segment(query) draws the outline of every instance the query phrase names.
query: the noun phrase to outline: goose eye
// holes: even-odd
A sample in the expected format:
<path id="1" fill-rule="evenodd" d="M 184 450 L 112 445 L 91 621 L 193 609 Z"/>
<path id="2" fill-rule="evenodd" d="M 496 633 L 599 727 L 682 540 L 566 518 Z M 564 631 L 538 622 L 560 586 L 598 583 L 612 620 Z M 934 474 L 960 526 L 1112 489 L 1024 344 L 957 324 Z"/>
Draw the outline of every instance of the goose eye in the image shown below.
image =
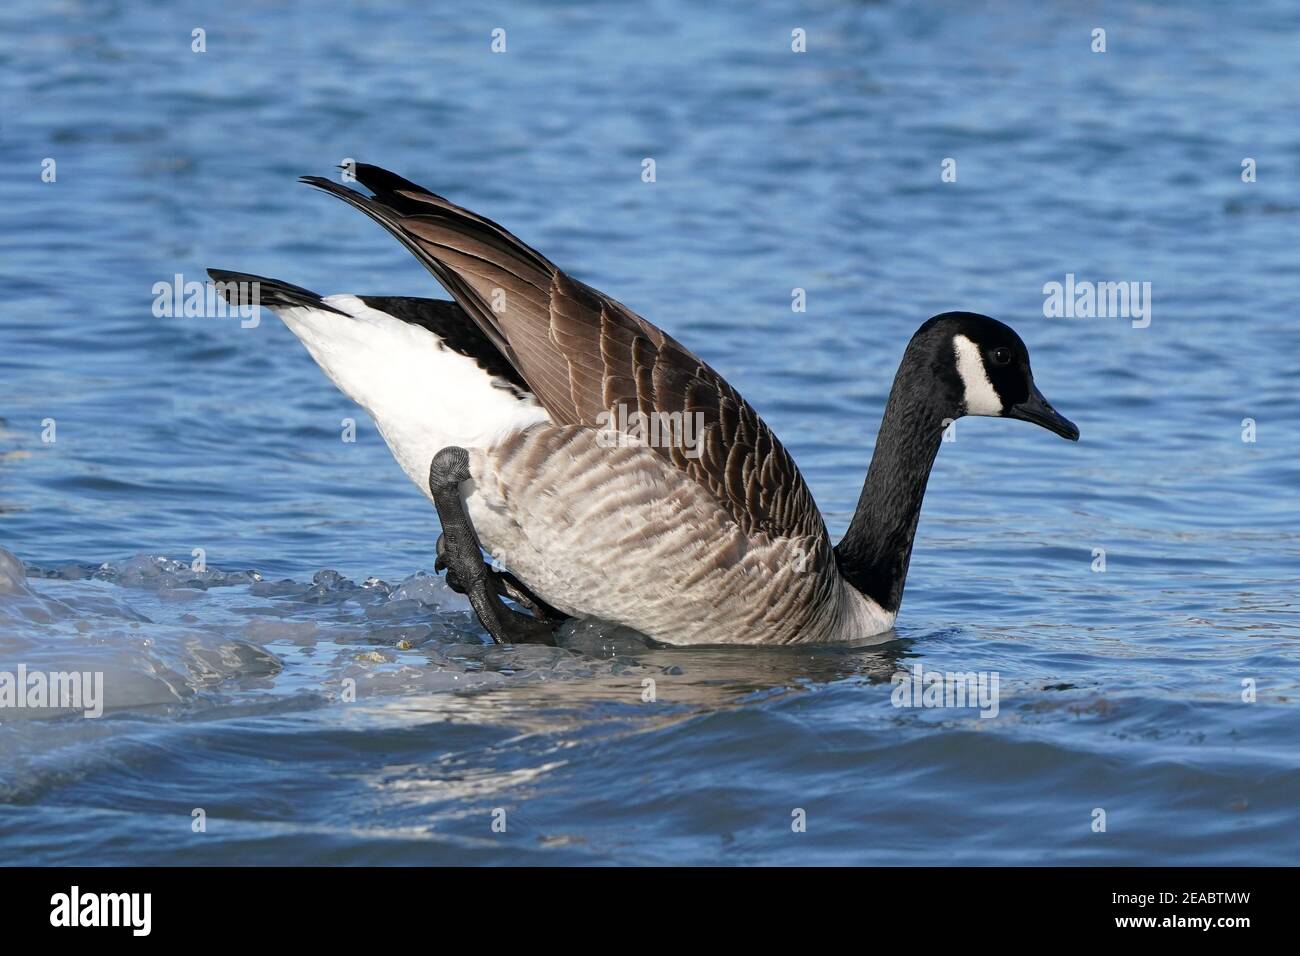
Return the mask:
<path id="1" fill-rule="evenodd" d="M 1007 365 L 1011 362 L 1012 353 L 1010 349 L 1006 347 L 999 347 L 992 350 L 990 354 L 991 359 L 994 365 L 1003 366 Z"/>

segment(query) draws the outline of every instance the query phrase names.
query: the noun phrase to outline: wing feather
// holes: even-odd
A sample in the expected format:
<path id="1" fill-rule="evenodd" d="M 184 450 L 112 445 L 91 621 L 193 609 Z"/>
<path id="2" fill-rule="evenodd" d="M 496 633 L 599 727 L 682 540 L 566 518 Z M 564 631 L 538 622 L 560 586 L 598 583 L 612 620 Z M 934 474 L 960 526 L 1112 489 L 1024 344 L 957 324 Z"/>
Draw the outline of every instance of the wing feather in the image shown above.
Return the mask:
<path id="1" fill-rule="evenodd" d="M 402 242 L 435 276 L 527 384 L 558 424 L 595 426 L 622 421 L 634 411 L 647 416 L 690 416 L 690 420 L 660 418 L 676 440 L 694 434 L 695 442 L 659 441 L 653 450 L 714 494 L 745 531 L 787 537 L 808 536 L 829 548 L 824 522 L 792 458 L 756 412 L 720 375 L 680 343 L 615 300 L 569 276 L 497 224 L 380 168 L 358 163 L 355 178 L 374 195 L 368 196 L 318 176 L 303 179 L 359 208 Z"/>

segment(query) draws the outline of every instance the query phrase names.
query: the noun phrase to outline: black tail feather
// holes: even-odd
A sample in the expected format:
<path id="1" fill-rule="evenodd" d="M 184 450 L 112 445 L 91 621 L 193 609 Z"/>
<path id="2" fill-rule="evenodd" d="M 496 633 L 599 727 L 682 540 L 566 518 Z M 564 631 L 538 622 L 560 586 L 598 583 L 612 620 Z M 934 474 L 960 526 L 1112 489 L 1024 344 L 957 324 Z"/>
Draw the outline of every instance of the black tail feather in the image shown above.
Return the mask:
<path id="1" fill-rule="evenodd" d="M 208 274 L 216 284 L 216 288 L 232 306 L 266 306 L 271 308 L 304 307 L 337 313 L 345 316 L 349 314 L 324 302 L 320 295 L 304 288 L 271 278 L 219 269 L 207 269 Z"/>

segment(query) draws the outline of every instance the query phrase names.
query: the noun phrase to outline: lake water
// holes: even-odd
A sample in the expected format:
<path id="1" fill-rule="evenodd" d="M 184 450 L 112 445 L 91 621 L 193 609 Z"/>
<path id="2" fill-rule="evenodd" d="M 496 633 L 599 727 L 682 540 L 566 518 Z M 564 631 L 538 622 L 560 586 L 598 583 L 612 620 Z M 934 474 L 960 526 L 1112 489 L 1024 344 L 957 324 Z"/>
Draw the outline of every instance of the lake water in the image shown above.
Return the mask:
<path id="1" fill-rule="evenodd" d="M 382 2 L 351 10 L 231 3 L 6 3 L 0 13 L 0 548 L 0 670 L 94 670 L 106 675 L 103 718 L 0 711 L 0 863 L 1294 863 L 1300 843 L 1300 488 L 1298 390 L 1300 8 L 1276 1 L 1229 11 L 1216 4 L 701 4 L 664 0 L 614 12 L 583 4 L 482 4 L 460 13 Z M 351 158 L 381 164 L 502 222 L 575 275 L 614 295 L 694 348 L 739 387 L 794 452 L 836 537 L 848 524 L 894 370 L 910 333 L 934 312 L 967 308 L 1007 320 L 1029 344 L 1041 389 L 1083 431 L 1077 446 L 1018 421 L 962 420 L 940 453 L 925 504 L 896 642 L 863 649 L 657 649 L 581 632 L 564 649 L 488 647 L 464 600 L 431 575 L 437 517 L 393 462 L 369 419 L 335 390 L 280 322 L 155 316 L 153 285 L 216 266 L 278 277 L 326 293 L 441 294 L 421 266 L 363 216 L 294 182 Z M 890 675 L 914 667 L 998 675 L 999 711 L 894 707 Z M 1151 283 L 1149 319 L 1045 317 L 1044 286 L 1075 281 Z"/>

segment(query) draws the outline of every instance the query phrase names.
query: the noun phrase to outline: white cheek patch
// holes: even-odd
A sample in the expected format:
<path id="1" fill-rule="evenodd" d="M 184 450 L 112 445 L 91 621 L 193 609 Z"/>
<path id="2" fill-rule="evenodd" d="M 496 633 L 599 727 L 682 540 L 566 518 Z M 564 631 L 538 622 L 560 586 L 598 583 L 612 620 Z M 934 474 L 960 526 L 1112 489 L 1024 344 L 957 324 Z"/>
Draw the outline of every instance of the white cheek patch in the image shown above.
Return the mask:
<path id="1" fill-rule="evenodd" d="M 1003 402 L 989 379 L 979 347 L 964 335 L 957 334 L 954 338 L 957 370 L 964 386 L 964 402 L 967 415 L 998 416 L 1003 415 Z"/>

